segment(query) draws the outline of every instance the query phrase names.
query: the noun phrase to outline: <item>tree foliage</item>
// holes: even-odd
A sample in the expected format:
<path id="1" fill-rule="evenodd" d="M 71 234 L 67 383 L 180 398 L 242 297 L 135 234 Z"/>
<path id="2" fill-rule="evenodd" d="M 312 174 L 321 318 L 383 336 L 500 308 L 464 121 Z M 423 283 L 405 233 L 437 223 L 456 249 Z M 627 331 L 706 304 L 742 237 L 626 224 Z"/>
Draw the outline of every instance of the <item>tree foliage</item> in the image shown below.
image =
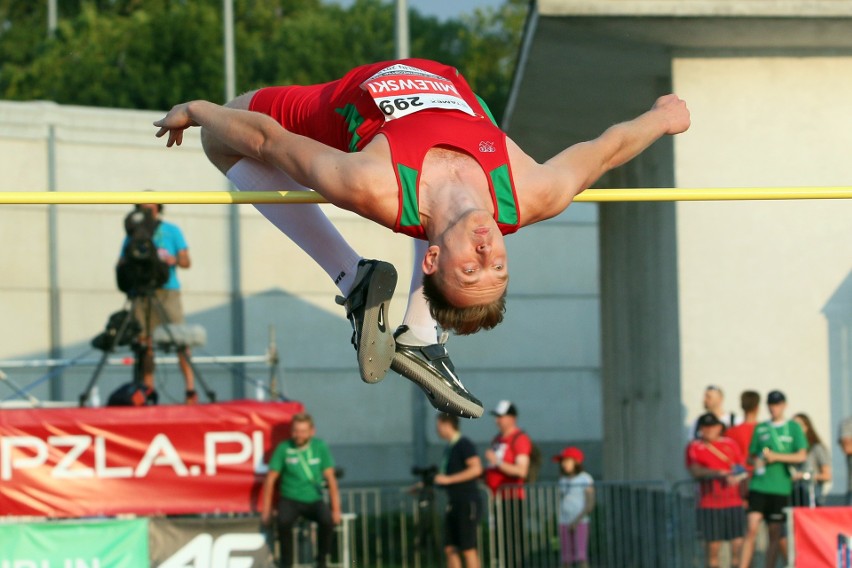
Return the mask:
<path id="1" fill-rule="evenodd" d="M 0 0 L 0 98 L 15 100 L 47 99 L 67 104 L 143 109 L 165 109 L 182 100 L 205 99 L 221 102 L 224 97 L 222 0 L 62 0 L 56 33 L 48 38 L 46 1 Z M 235 35 L 238 89 L 242 91 L 274 84 L 305 84 L 329 81 L 360 64 L 394 58 L 394 6 L 391 0 L 357 0 L 347 7 L 318 0 L 235 0 Z M 476 90 L 499 116 L 507 99 L 528 0 L 507 0 L 503 6 L 444 21 L 410 11 L 411 55 L 435 60 L 459 67 Z"/>

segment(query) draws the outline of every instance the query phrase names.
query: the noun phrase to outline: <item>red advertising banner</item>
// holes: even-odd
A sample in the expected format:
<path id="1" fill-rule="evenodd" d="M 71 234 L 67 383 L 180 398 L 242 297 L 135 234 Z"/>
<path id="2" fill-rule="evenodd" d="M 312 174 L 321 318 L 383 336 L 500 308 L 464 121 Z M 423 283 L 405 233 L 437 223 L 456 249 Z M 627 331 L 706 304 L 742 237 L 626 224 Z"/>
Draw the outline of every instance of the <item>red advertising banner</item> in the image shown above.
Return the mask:
<path id="1" fill-rule="evenodd" d="M 288 436 L 292 415 L 303 410 L 301 403 L 237 401 L 202 405 L 12 410 L 0 412 L 0 515 L 20 516 L 73 517 L 134 513 L 140 515 L 255 511 L 266 460 L 272 448 Z"/>
<path id="2" fill-rule="evenodd" d="M 795 558 L 794 565 L 798 568 L 816 568 L 821 567 L 832 568 L 836 567 L 838 534 L 849 534 L 852 530 L 852 507 L 819 507 L 815 508 L 793 508 L 793 515 Z"/>

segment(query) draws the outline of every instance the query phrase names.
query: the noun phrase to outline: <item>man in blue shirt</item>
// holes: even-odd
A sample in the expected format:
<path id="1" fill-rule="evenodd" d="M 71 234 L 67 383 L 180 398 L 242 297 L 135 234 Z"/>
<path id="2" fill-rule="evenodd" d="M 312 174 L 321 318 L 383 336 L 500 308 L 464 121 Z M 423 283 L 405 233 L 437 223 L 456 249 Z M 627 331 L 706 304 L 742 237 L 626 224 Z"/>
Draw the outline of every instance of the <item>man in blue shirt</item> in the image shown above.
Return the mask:
<path id="1" fill-rule="evenodd" d="M 168 321 L 162 321 L 160 313 L 146 295 L 139 296 L 134 303 L 135 317 L 141 325 L 140 343 L 146 347 L 142 362 L 142 380 L 144 385 L 153 390 L 155 369 L 151 336 L 153 331 L 160 324 L 183 324 L 185 320 L 181 299 L 180 284 L 177 274 L 177 267 L 188 269 L 191 264 L 187 243 L 179 226 L 160 219 L 164 206 L 160 204 L 144 204 L 139 206 L 151 212 L 155 225 L 153 240 L 158 256 L 169 268 L 169 279 L 159 288 L 154 291 L 154 295 L 162 306 Z M 189 347 L 178 350 L 179 365 L 185 380 L 187 404 L 195 404 L 199 401 L 194 385 L 194 374 L 189 361 Z M 122 247 L 122 257 L 118 263 L 123 263 L 124 253 L 130 239 L 126 238 Z"/>

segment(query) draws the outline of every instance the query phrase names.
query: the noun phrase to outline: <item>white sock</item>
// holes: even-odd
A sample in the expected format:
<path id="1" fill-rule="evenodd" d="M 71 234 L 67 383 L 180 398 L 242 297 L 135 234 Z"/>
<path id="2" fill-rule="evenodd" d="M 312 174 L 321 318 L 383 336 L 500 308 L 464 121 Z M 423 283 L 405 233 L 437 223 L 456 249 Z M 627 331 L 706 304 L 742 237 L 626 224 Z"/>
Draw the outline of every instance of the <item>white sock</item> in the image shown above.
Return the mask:
<path id="1" fill-rule="evenodd" d="M 338 287 L 341 293 L 346 296 L 353 285 L 358 263 L 362 258 L 344 239 L 317 204 L 254 204 L 255 208 L 321 266 Z M 243 158 L 228 170 L 226 177 L 241 191 L 307 191 L 308 189 L 298 184 L 285 172 L 266 164 L 250 158 Z"/>
<path id="2" fill-rule="evenodd" d="M 408 345 L 429 345 L 437 342 L 437 323 L 430 314 L 428 304 L 423 292 L 422 277 L 422 261 L 428 248 L 428 242 L 418 239 L 414 240 L 414 258 L 408 303 L 405 315 L 402 323 L 410 329 L 401 342 Z"/>

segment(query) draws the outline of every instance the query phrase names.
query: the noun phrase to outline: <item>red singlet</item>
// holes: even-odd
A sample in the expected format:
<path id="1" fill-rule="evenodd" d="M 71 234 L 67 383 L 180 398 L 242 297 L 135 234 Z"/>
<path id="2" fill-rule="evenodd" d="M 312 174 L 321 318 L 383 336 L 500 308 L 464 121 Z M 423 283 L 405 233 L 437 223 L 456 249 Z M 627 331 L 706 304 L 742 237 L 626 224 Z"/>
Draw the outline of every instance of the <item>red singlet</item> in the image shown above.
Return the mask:
<path id="1" fill-rule="evenodd" d="M 394 230 L 416 238 L 427 239 L 419 218 L 419 182 L 423 161 L 428 150 L 436 146 L 449 147 L 473 157 L 486 173 L 495 213 L 494 218 L 503 234 L 515 233 L 520 225 L 520 213 L 506 147 L 505 134 L 494 123 L 486 106 L 472 91 L 465 80 L 454 68 L 432 61 L 417 59 L 376 63 L 355 68 L 337 81 L 310 86 L 272 87 L 259 90 L 250 103 L 250 110 L 269 115 L 289 131 L 306 136 L 343 151 L 359 151 L 378 134 L 383 134 L 388 141 L 399 188 L 399 210 Z"/>

